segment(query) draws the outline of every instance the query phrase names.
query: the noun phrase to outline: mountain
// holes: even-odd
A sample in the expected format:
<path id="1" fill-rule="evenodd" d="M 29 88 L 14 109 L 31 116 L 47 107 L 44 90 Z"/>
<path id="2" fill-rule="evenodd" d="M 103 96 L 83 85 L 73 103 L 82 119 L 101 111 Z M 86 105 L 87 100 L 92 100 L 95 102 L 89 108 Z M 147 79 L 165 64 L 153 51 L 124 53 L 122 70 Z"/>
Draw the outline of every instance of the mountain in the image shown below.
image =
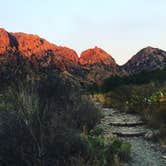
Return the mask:
<path id="1" fill-rule="evenodd" d="M 142 71 L 152 71 L 158 69 L 162 69 L 166 67 L 166 52 L 160 49 L 151 47 L 146 47 L 141 50 L 135 55 L 125 64 L 121 67 L 122 70 L 126 72 L 126 73 L 130 75 L 130 74 L 134 74 L 139 73 Z"/>
<path id="2" fill-rule="evenodd" d="M 5 79 L 6 78 L 10 77 L 8 76 L 17 72 L 21 66 L 25 68 L 25 64 L 29 63 L 29 66 L 33 66 L 34 69 L 38 71 L 49 68 L 55 69 L 60 72 L 68 72 L 71 73 L 66 75 L 81 75 L 81 71 L 80 66 L 78 63 L 79 59 L 77 53 L 73 50 L 69 48 L 55 45 L 40 37 L 36 35 L 23 33 L 19 32 L 20 33 L 10 33 L 5 30 L 6 29 L 0 28 L 0 77 L 5 76 Z"/>
<path id="3" fill-rule="evenodd" d="M 111 65 L 116 66 L 116 63 L 114 59 L 106 52 L 100 48 L 96 47 L 92 48 L 86 50 L 82 52 L 79 60 L 80 64 L 88 66 L 93 65 Z"/>
<path id="4" fill-rule="evenodd" d="M 58 46 L 47 41 L 48 40 L 43 39 L 36 35 L 23 33 L 10 33 L 5 30 L 5 29 L 0 28 L 0 54 L 4 54 L 9 48 L 12 48 L 13 52 L 15 50 L 19 51 L 20 54 L 26 57 L 30 57 L 33 55 L 43 54 L 44 53 L 51 50 L 53 53 L 54 54 L 61 54 L 65 56 L 66 58 L 70 60 L 74 63 L 78 63 L 78 57 L 77 53 L 73 50 L 69 48 L 60 46 Z"/>
<path id="5" fill-rule="evenodd" d="M 18 73 L 21 67 L 25 69 L 27 62 L 35 71 L 41 71 L 51 69 L 58 71 L 60 73 L 65 73 L 65 76 L 77 79 L 78 80 L 83 83 L 95 83 L 93 82 L 101 83 L 105 78 L 118 75 L 128 75 L 140 73 L 142 71 L 152 71 L 156 69 L 162 69 L 166 67 L 166 52 L 160 49 L 151 47 L 147 47 L 141 50 L 135 55 L 125 64 L 122 66 L 118 66 L 116 62 L 112 57 L 112 56 L 102 49 L 98 47 L 91 48 L 86 50 L 82 52 L 79 59 L 77 54 L 74 50 L 67 47 L 58 46 L 42 38 L 37 35 L 22 33 L 23 32 L 12 33 L 8 32 L 4 29 L 0 27 L 0 77 L 4 76 L 8 79 L 10 74 Z"/>
<path id="6" fill-rule="evenodd" d="M 4 71 L 3 75 L 5 75 L 5 71 L 8 71 L 9 68 L 13 69 L 12 71 L 13 73 L 15 69 L 18 65 L 19 67 L 18 60 L 21 56 L 21 62 L 25 61 L 31 64 L 36 70 L 41 70 L 52 67 L 50 68 L 56 69 L 62 72 L 68 73 L 67 75 L 75 76 L 84 81 L 89 81 L 91 82 L 100 81 L 109 76 L 117 74 L 118 70 L 118 67 L 114 59 L 106 52 L 100 48 L 97 47 L 86 50 L 82 52 L 80 58 L 78 56 L 76 52 L 72 49 L 65 47 L 55 45 L 42 38 L 37 35 L 22 33 L 23 32 L 13 33 L 9 33 L 4 29 L 0 27 L 0 62 L 2 71 Z M 4 66 L 8 66 L 5 69 Z"/>
<path id="7" fill-rule="evenodd" d="M 79 62 L 82 66 L 88 70 L 87 75 L 88 80 L 90 80 L 93 82 L 100 82 L 107 77 L 118 74 L 118 66 L 113 58 L 106 52 L 103 49 L 96 47 L 85 50 L 85 51 L 82 52 L 80 58 L 79 57 Z"/>

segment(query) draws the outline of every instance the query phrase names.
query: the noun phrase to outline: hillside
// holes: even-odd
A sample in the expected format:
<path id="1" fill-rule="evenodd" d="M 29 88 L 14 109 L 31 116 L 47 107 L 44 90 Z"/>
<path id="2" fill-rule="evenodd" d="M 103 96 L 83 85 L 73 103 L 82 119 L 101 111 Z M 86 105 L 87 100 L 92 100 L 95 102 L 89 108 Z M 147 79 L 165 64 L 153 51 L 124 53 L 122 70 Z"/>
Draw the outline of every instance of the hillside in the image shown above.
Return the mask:
<path id="1" fill-rule="evenodd" d="M 80 58 L 78 56 L 76 52 L 72 49 L 65 47 L 55 45 L 40 37 L 36 35 L 23 33 L 22 32 L 16 33 L 8 33 L 5 29 L 0 28 L 0 60 L 2 71 L 1 75 L 8 75 L 8 68 L 11 68 L 13 73 L 16 67 L 20 65 L 20 61 L 18 63 L 18 59 L 22 59 L 21 63 L 30 63 L 31 66 L 37 70 L 41 70 L 50 68 L 58 70 L 60 72 L 68 72 L 68 75 L 74 76 L 75 78 L 84 83 L 91 82 L 100 81 L 109 76 L 117 74 L 118 68 L 114 59 L 107 53 L 101 49 L 96 47 L 82 52 Z M 7 62 L 7 66 L 5 69 L 6 64 Z"/>
<path id="2" fill-rule="evenodd" d="M 145 48 L 144 48 L 137 53 L 125 64 L 121 67 L 126 73 L 130 74 L 134 74 L 138 73 L 142 71 L 152 71 L 158 69 L 162 69 L 166 67 L 166 52 L 160 49 L 151 47 L 147 47 Z"/>
<path id="3" fill-rule="evenodd" d="M 122 66 L 118 65 L 112 56 L 102 49 L 98 47 L 90 48 L 83 51 L 79 57 L 76 52 L 72 49 L 67 47 L 62 46 L 58 46 L 42 38 L 37 35 L 22 33 L 23 32 L 12 33 L 8 32 L 4 29 L 0 27 L 0 61 L 1 67 L 0 75 L 9 77 L 10 73 L 16 73 L 16 69 L 20 66 L 24 66 L 28 63 L 31 69 L 36 69 L 34 70 L 41 71 L 51 69 L 61 73 L 66 73 L 65 75 L 72 78 L 76 79 L 83 84 L 87 84 L 96 82 L 100 84 L 104 79 L 110 77 L 115 76 L 119 76 L 130 75 L 139 73 L 143 71 L 147 72 L 165 68 L 166 64 L 166 52 L 160 49 L 151 47 L 147 47 L 141 50 L 132 57 L 127 63 Z"/>

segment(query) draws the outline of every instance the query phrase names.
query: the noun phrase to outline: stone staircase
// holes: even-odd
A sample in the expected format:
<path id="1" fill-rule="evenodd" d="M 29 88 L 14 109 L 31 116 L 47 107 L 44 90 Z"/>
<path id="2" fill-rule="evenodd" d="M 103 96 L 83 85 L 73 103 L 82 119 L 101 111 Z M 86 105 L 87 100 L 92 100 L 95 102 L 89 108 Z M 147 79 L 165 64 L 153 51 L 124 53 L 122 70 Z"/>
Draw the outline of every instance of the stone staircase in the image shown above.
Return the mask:
<path id="1" fill-rule="evenodd" d="M 102 109 L 103 117 L 101 120 L 101 124 L 100 125 L 102 129 L 103 127 L 104 133 L 108 133 L 112 132 L 113 135 L 128 137 L 135 136 L 143 136 L 147 131 L 145 124 L 142 120 L 141 120 L 139 115 L 126 113 L 122 113 L 119 111 L 109 108 L 104 108 Z"/>
<path id="2" fill-rule="evenodd" d="M 132 145 L 131 150 L 131 158 L 129 162 L 128 163 L 124 163 L 123 166 L 166 166 L 166 155 L 165 150 L 163 151 L 158 143 L 154 143 L 150 141 L 146 140 L 144 136 L 147 134 L 149 129 L 147 128 L 145 123 L 141 120 L 140 116 L 136 114 L 125 113 L 111 108 L 102 108 L 98 103 L 98 105 L 102 111 L 103 115 L 103 119 L 102 117 L 101 122 L 98 126 L 103 129 L 103 136 L 107 139 L 114 138 L 112 137 L 117 136 L 121 139 L 128 142 Z"/>

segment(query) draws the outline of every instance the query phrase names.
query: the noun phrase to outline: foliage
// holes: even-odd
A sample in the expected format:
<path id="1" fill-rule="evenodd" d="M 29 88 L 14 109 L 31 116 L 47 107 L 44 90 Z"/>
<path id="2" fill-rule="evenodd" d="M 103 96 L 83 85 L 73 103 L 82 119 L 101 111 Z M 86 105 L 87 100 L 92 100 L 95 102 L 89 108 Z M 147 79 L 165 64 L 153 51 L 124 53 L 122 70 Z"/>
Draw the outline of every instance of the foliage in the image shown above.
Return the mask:
<path id="1" fill-rule="evenodd" d="M 131 145 L 129 143 L 123 142 L 121 145 L 119 155 L 121 160 L 128 160 L 130 157 L 130 153 Z"/>
<path id="2" fill-rule="evenodd" d="M 75 104 L 75 108 L 73 114 L 74 112 L 73 116 L 76 124 L 78 128 L 83 129 L 85 126 L 87 130 L 93 129 L 92 128 L 100 121 L 101 115 L 101 114 L 96 107 L 90 100 L 88 97 L 85 96 L 81 97 L 77 104 L 76 106 Z"/>
<path id="3" fill-rule="evenodd" d="M 38 70 L 31 68 L 31 64 L 24 60 L 20 68 L 18 68 L 17 72 L 12 72 L 15 68 L 15 66 L 11 68 L 5 63 L 7 66 L 4 71 L 7 72 L 6 69 L 11 69 L 10 73 L 13 74 L 8 81 L 5 81 L 9 78 L 3 77 L 3 86 L 1 86 L 0 105 L 0 157 L 1 163 L 5 166 L 11 165 L 16 166 L 20 165 L 29 166 L 37 166 L 53 165 L 62 166 L 85 165 L 87 166 L 114 165 L 116 156 L 120 159 L 124 160 L 126 158 L 120 158 L 120 152 L 126 155 L 126 151 L 120 148 L 121 146 L 114 149 L 114 143 L 104 139 L 102 135 L 102 129 L 98 128 L 94 128 L 100 120 L 101 116 L 100 112 L 87 96 L 80 94 L 79 88 L 80 90 L 79 84 L 70 78 L 66 78 L 62 77 L 57 70 L 53 70 L 49 67 L 45 69 L 38 68 Z M 19 59 L 14 60 L 14 62 L 20 63 Z M 10 65 L 18 63 L 12 63 L 13 59 L 11 59 Z"/>
<path id="4" fill-rule="evenodd" d="M 142 119 L 146 121 L 149 126 L 158 130 L 159 134 L 157 135 L 158 139 L 163 138 L 164 140 L 166 136 L 166 132 L 165 128 L 166 124 L 165 118 L 166 120 L 166 82 L 164 82 L 152 81 L 152 82 L 145 84 L 136 85 L 134 84 L 126 85 L 122 85 L 118 87 L 113 89 L 105 94 L 106 101 L 110 99 L 110 104 L 109 106 L 120 109 L 122 111 L 128 111 L 133 113 L 136 112 L 142 115 Z"/>
<path id="5" fill-rule="evenodd" d="M 104 80 L 102 85 L 100 86 L 99 84 L 99 86 L 95 84 L 93 87 L 92 91 L 96 92 L 100 91 L 107 92 L 111 90 L 113 90 L 121 86 L 126 85 L 138 85 L 149 84 L 151 82 L 164 82 L 166 80 L 165 77 L 166 73 L 166 69 L 161 69 L 163 70 L 158 69 L 158 70 L 151 71 L 149 72 L 143 71 L 140 73 L 135 74 L 127 76 L 116 76 L 108 78 Z"/>
<path id="6" fill-rule="evenodd" d="M 42 80 L 32 80 L 24 81 L 11 84 L 2 92 L 0 104 L 0 117 L 1 119 L 0 130 L 4 132 L 0 132 L 0 152 L 1 160 L 4 165 L 17 165 L 34 166 L 38 165 L 42 166 L 49 165 L 68 165 L 68 163 L 79 162 L 77 159 L 81 159 L 84 163 L 89 157 L 89 145 L 86 140 L 82 139 L 80 135 L 84 125 L 90 131 L 100 119 L 100 113 L 90 101 L 90 100 L 85 97 L 81 97 L 76 86 L 72 82 L 64 80 L 54 73 L 49 73 L 41 76 Z"/>
<path id="7" fill-rule="evenodd" d="M 128 161 L 130 155 L 130 151 L 131 145 L 116 138 L 109 140 L 105 139 L 101 134 L 93 134 L 97 132 L 93 131 L 92 131 L 88 134 L 84 134 L 83 132 L 82 137 L 88 142 L 90 149 L 91 159 L 91 163 L 97 163 L 97 165 L 107 166 L 111 165 L 115 165 L 115 160 L 118 155 L 119 161 L 117 162 L 124 161 Z M 96 129 L 101 132 L 101 129 L 99 128 Z"/>

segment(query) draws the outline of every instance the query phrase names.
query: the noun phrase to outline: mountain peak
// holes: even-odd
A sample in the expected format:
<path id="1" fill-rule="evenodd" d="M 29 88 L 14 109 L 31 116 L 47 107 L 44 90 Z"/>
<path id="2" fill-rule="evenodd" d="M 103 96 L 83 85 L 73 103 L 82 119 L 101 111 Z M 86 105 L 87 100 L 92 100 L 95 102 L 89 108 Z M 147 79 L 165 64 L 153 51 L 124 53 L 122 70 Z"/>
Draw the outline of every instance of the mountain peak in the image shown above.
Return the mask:
<path id="1" fill-rule="evenodd" d="M 138 73 L 142 71 L 151 71 L 156 69 L 163 68 L 166 66 L 166 52 L 160 49 L 156 48 L 154 48 L 149 46 L 147 47 L 142 49 L 131 58 L 123 67 L 129 74 L 133 74 Z"/>
<path id="2" fill-rule="evenodd" d="M 44 51 L 50 50 L 54 50 L 58 47 L 57 46 L 51 43 L 50 43 L 46 40 L 41 38 L 37 35 L 32 34 L 28 34 L 20 32 L 16 33 L 10 33 L 11 35 L 15 37 L 18 43 L 18 49 L 21 53 L 22 55 L 27 56 L 27 57 L 32 55 L 33 54 L 39 54 L 43 52 Z"/>
<path id="3" fill-rule="evenodd" d="M 103 64 L 105 65 L 116 64 L 115 60 L 105 51 L 102 49 L 96 46 L 94 48 L 90 48 L 82 52 L 79 60 L 80 64 L 85 65 Z"/>
<path id="4" fill-rule="evenodd" d="M 55 45 L 42 38 L 41 38 L 37 35 L 33 34 L 29 34 L 21 32 L 11 33 L 7 32 L 5 29 L 1 28 L 0 29 L 0 54 L 5 54 L 8 48 L 12 48 L 12 50 L 17 50 L 21 55 L 26 57 L 30 57 L 33 55 L 45 56 L 44 55 L 46 51 L 51 50 L 54 56 L 61 55 L 61 58 L 65 57 L 67 59 L 75 63 L 78 63 L 78 57 L 77 53 L 73 50 L 69 48 Z"/>
<path id="5" fill-rule="evenodd" d="M 154 51 L 159 50 L 158 48 L 154 48 L 154 47 L 153 47 L 150 46 L 146 47 L 140 50 L 137 54 L 138 55 L 149 55 L 153 53 Z"/>
<path id="6" fill-rule="evenodd" d="M 1 28 L 0 29 L 0 54 L 2 54 L 6 51 L 7 47 L 11 46 L 10 45 L 10 41 L 9 34 L 5 29 Z"/>

